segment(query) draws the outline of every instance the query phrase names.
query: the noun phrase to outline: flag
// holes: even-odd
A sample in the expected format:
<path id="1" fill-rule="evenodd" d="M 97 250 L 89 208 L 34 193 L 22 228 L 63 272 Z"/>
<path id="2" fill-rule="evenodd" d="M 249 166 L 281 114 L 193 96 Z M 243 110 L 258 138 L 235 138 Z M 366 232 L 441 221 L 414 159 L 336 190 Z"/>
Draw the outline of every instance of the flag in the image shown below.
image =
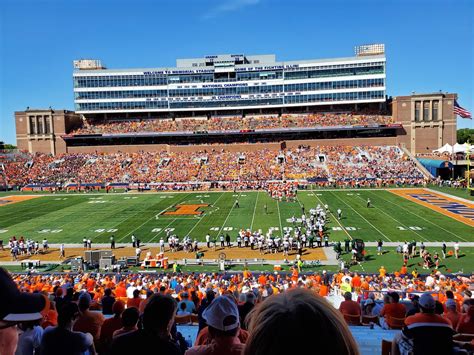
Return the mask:
<path id="1" fill-rule="evenodd" d="M 469 119 L 473 118 L 472 117 L 471 113 L 459 105 L 457 101 L 455 99 L 454 106 L 454 114 L 457 115 L 458 115 L 463 118 Z"/>

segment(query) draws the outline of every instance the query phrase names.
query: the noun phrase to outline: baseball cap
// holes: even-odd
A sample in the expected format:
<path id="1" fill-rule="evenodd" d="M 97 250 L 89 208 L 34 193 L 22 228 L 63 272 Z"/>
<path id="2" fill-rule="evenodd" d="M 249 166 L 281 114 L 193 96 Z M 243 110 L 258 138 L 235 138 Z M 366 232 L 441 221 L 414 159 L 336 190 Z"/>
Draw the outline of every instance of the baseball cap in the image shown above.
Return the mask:
<path id="1" fill-rule="evenodd" d="M 419 305 L 424 308 L 427 309 L 434 309 L 435 307 L 435 301 L 431 294 L 426 293 L 422 295 L 421 296 L 419 300 Z"/>
<path id="2" fill-rule="evenodd" d="M 221 296 L 214 299 L 211 303 L 204 311 L 202 315 L 206 321 L 208 325 L 219 330 L 224 331 L 228 331 L 237 328 L 239 325 L 239 315 L 237 306 L 233 300 L 226 296 Z"/>
<path id="3" fill-rule="evenodd" d="M 9 274 L 2 268 L 0 268 L 0 298 L 3 302 L 0 302 L 0 319 L 9 322 L 19 322 L 23 321 L 36 320 L 41 318 L 40 313 L 47 305 L 47 301 L 45 296 L 39 293 L 32 293 L 20 292 Z"/>

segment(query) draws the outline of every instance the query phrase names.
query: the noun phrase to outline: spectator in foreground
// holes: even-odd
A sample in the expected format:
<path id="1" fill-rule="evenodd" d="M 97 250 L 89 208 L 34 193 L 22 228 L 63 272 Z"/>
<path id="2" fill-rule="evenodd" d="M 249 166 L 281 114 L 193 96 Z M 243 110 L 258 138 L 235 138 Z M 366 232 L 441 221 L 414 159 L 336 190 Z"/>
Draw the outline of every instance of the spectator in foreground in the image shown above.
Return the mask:
<path id="1" fill-rule="evenodd" d="M 109 348 L 112 341 L 113 336 L 114 332 L 123 327 L 122 319 L 122 315 L 125 309 L 125 305 L 123 301 L 118 300 L 113 304 L 112 309 L 114 315 L 113 317 L 105 320 L 101 327 L 100 334 L 100 351 L 106 353 Z"/>
<path id="2" fill-rule="evenodd" d="M 469 334 L 474 334 L 474 308 L 473 301 L 471 301 L 466 313 L 462 314 L 458 322 L 456 330 L 458 333 Z"/>
<path id="3" fill-rule="evenodd" d="M 130 333 L 137 330 L 137 325 L 139 318 L 139 311 L 134 307 L 125 310 L 122 314 L 121 319 L 123 327 L 119 329 L 114 331 L 113 336 L 114 340 L 118 336 Z"/>
<path id="4" fill-rule="evenodd" d="M 402 304 L 399 303 L 399 294 L 396 292 L 391 292 L 387 294 L 389 298 L 390 303 L 384 305 L 384 306 L 380 313 L 381 318 L 380 319 L 380 324 L 383 329 L 388 329 L 394 326 L 392 318 L 396 318 L 401 319 L 405 318 L 406 312 L 406 307 Z"/>
<path id="5" fill-rule="evenodd" d="M 73 355 L 79 355 L 88 351 L 91 355 L 96 353 L 94 346 L 92 334 L 73 331 L 72 330 L 74 323 L 79 316 L 79 311 L 78 306 L 74 303 L 67 303 L 62 308 L 58 316 L 58 327 L 48 327 L 44 332 L 41 343 L 40 352 L 42 354 L 55 355 L 64 355 L 68 354 Z"/>
<path id="6" fill-rule="evenodd" d="M 352 293 L 347 291 L 344 295 L 344 299 L 345 299 L 340 305 L 339 310 L 343 315 L 356 316 L 354 317 L 359 316 L 360 318 L 361 313 L 361 309 L 360 304 L 352 300 Z"/>
<path id="7" fill-rule="evenodd" d="M 127 301 L 127 308 L 135 307 L 135 308 L 139 309 L 142 299 L 140 297 L 140 291 L 139 289 L 135 289 L 133 292 L 133 298 L 129 298 Z"/>
<path id="8" fill-rule="evenodd" d="M 228 354 L 231 355 L 240 355 L 245 345 L 241 343 L 238 337 L 240 326 L 238 309 L 236 304 L 230 297 L 224 296 L 220 296 L 213 300 L 203 313 L 203 315 L 208 325 L 210 342 L 205 345 L 194 346 L 186 351 L 186 355 Z"/>
<path id="9" fill-rule="evenodd" d="M 18 325 L 19 330 L 20 330 L 19 334 L 18 343 L 15 355 L 29 355 L 34 354 L 38 351 L 40 346 L 43 333 L 43 328 L 39 325 L 42 318 L 40 313 L 38 313 L 38 319 L 33 321 L 23 322 Z"/>
<path id="10" fill-rule="evenodd" d="M 241 328 L 246 330 L 247 329 L 246 324 L 246 318 L 247 316 L 255 306 L 255 302 L 256 298 L 255 294 L 251 291 L 250 291 L 245 294 L 244 294 L 246 298 L 246 302 L 243 304 L 238 306 L 239 311 Z"/>
<path id="11" fill-rule="evenodd" d="M 102 313 L 105 315 L 109 315 L 114 314 L 112 308 L 115 302 L 115 297 L 112 296 L 112 291 L 110 288 L 106 288 L 104 292 L 104 296 L 101 301 L 102 309 Z"/>
<path id="12" fill-rule="evenodd" d="M 448 299 L 445 304 L 446 308 L 446 310 L 444 316 L 447 319 L 451 322 L 453 329 L 456 329 L 460 319 L 461 314 L 457 311 L 457 306 L 456 302 L 452 299 Z"/>
<path id="13" fill-rule="evenodd" d="M 14 355 L 17 348 L 18 342 L 18 334 L 17 323 L 21 321 L 34 321 L 42 318 L 40 313 L 46 309 L 49 302 L 42 294 L 36 293 L 21 293 L 18 288 L 7 271 L 0 267 L 0 353 L 3 355 Z"/>
<path id="14" fill-rule="evenodd" d="M 104 322 L 104 318 L 102 313 L 89 311 L 91 300 L 90 294 L 86 292 L 80 295 L 78 305 L 80 314 L 75 323 L 73 329 L 75 331 L 79 331 L 85 333 L 90 333 L 93 337 L 96 344 L 99 340 L 101 327 Z"/>
<path id="15" fill-rule="evenodd" d="M 171 337 L 170 332 L 173 325 L 177 306 L 176 302 L 172 297 L 167 295 L 155 294 L 150 299 L 144 310 L 143 319 L 143 328 L 114 338 L 111 349 L 111 354 L 116 355 L 122 354 L 126 355 L 143 353 L 147 353 L 152 349 L 159 349 L 159 355 L 181 355 L 180 348 Z"/>
<path id="16" fill-rule="evenodd" d="M 426 293 L 420 296 L 419 302 L 420 312 L 406 318 L 405 323 L 406 325 L 402 332 L 396 335 L 392 343 L 392 350 L 391 354 L 395 355 L 411 353 L 414 355 L 431 354 L 451 354 L 453 351 L 453 331 L 450 321 L 435 313 L 436 303 L 433 297 L 430 294 Z"/>
<path id="17" fill-rule="evenodd" d="M 263 303 L 256 306 L 254 310 L 250 315 L 249 331 L 250 335 L 243 354 L 248 355 L 262 355 L 271 354 L 275 355 L 300 354 L 308 353 L 308 340 L 315 344 L 318 353 L 324 354 L 355 355 L 359 354 L 358 347 L 352 335 L 341 314 L 323 298 L 308 290 L 300 289 L 296 289 L 267 298 Z"/>

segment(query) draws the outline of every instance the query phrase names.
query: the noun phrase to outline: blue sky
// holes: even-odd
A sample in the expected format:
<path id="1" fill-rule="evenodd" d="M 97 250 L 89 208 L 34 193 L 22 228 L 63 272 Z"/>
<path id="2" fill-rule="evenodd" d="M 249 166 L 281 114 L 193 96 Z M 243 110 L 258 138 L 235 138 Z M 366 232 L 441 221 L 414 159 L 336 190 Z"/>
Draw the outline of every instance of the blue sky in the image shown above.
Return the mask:
<path id="1" fill-rule="evenodd" d="M 387 93 L 392 96 L 441 90 L 459 93 L 459 103 L 472 112 L 474 108 L 473 92 L 474 60 L 474 0 L 360 0 L 356 1 L 326 0 L 275 0 L 188 0 L 161 1 L 155 0 L 0 0 L 0 140 L 15 144 L 14 111 L 28 107 L 41 108 L 73 109 L 72 72 L 72 60 L 80 58 L 97 58 L 110 68 L 175 66 L 175 58 L 197 57 L 211 54 L 230 53 L 261 54 L 275 53 L 278 60 L 293 60 L 352 56 L 354 45 L 370 43 L 385 43 L 387 59 Z M 458 127 L 474 128 L 473 120 L 458 120 Z"/>

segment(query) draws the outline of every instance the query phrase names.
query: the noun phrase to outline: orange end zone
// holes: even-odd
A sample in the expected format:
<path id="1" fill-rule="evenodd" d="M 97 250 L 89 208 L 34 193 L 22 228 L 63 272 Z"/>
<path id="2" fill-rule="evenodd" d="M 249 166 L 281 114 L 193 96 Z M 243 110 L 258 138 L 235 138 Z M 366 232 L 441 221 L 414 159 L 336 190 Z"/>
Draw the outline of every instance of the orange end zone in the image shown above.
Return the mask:
<path id="1" fill-rule="evenodd" d="M 23 195 L 19 195 L 17 196 L 12 196 L 0 197 L 0 206 L 2 206 L 16 203 L 41 197 L 42 196 Z"/>
<path id="2" fill-rule="evenodd" d="M 408 189 L 404 190 L 394 189 L 389 189 L 388 191 L 394 194 L 431 209 L 465 224 L 474 227 L 474 204 L 455 199 L 423 189 Z"/>
<path id="3" fill-rule="evenodd" d="M 207 204 L 183 204 L 185 205 L 180 205 L 176 206 L 176 210 L 174 211 L 168 211 L 161 214 L 165 215 L 199 215 L 203 213 L 203 211 L 198 211 L 198 208 L 210 206 Z"/>

